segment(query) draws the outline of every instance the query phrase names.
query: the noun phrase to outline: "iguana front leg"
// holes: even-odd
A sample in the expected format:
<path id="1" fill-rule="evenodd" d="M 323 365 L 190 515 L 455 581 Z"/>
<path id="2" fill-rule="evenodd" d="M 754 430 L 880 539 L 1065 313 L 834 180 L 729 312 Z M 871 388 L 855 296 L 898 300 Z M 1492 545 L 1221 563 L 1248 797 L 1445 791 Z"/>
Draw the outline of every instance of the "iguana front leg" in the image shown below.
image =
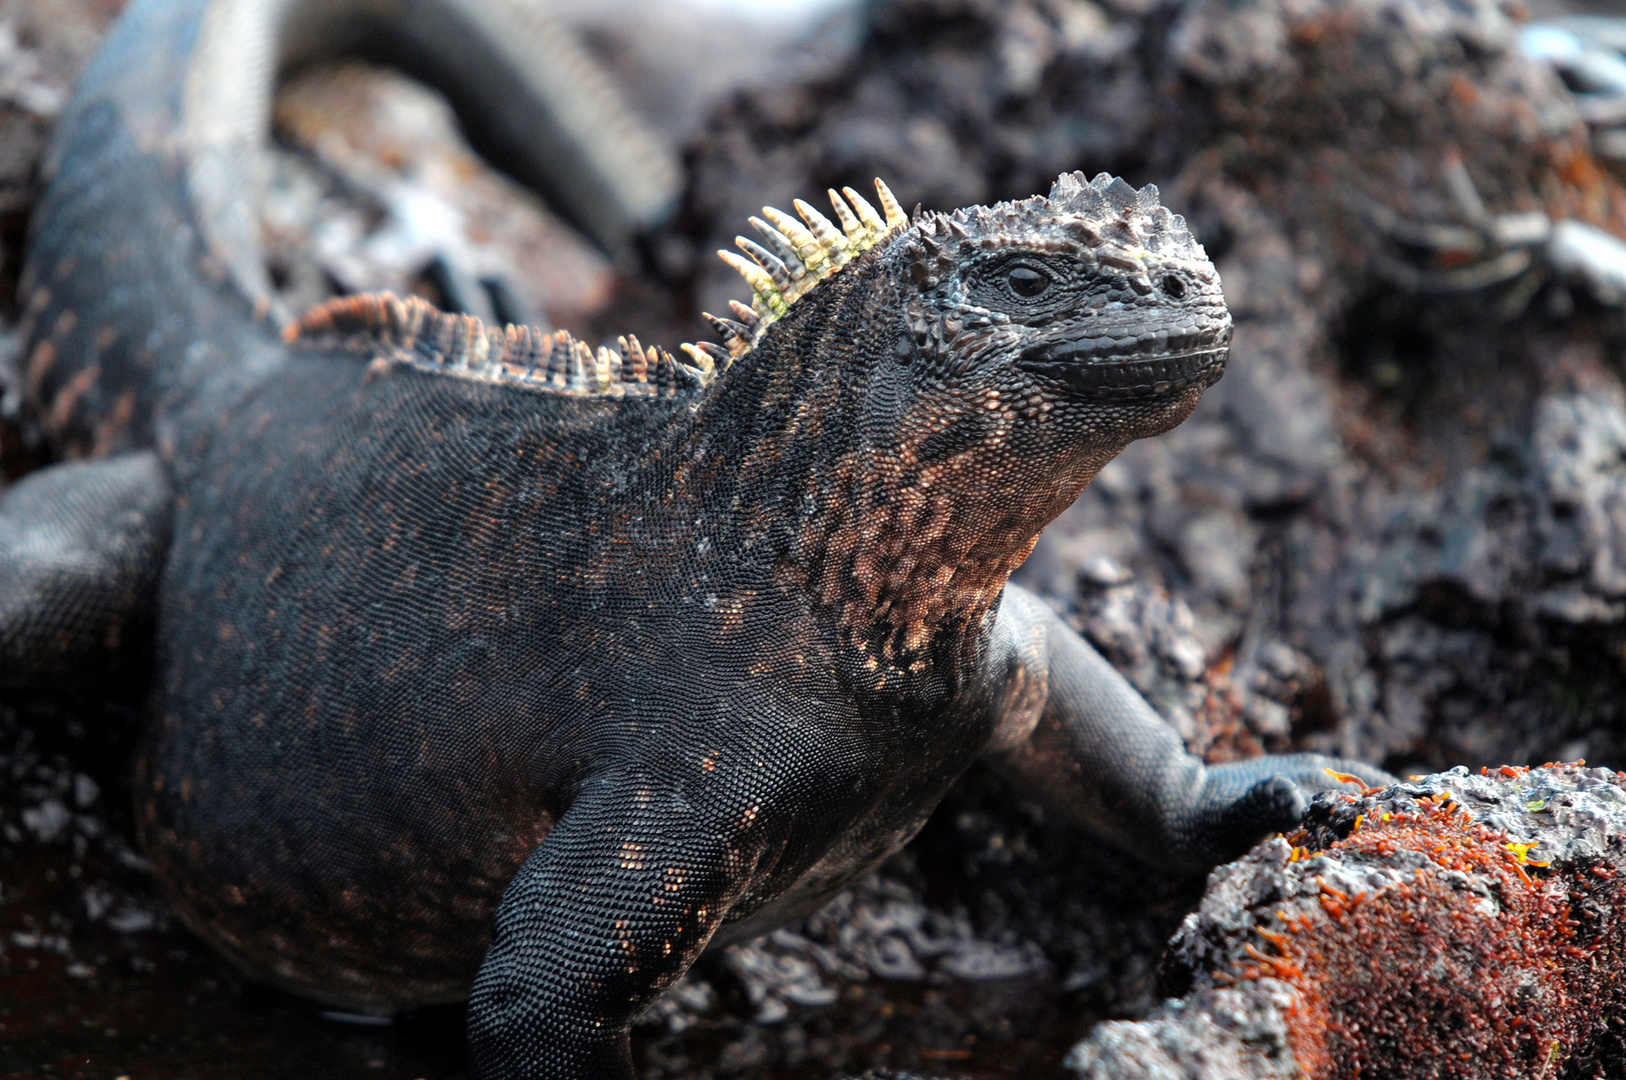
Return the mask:
<path id="1" fill-rule="evenodd" d="M 1026 689 L 1030 730 L 997 734 L 989 759 L 1070 819 L 1149 862 L 1191 868 L 1208 867 L 1237 856 L 1268 833 L 1291 829 L 1304 814 L 1308 793 L 1339 785 L 1326 770 L 1356 775 L 1371 783 L 1389 783 L 1394 778 L 1373 766 L 1312 754 L 1278 755 L 1208 766 L 1187 752 L 1178 737 L 1122 675 L 1040 601 L 1014 586 L 1008 586 L 1000 614 L 1000 633 L 1012 652 L 1013 675 Z"/>
<path id="2" fill-rule="evenodd" d="M 34 473 L 0 495 L 0 688 L 43 687 L 105 674 L 118 663 L 125 643 L 150 620 L 169 527 L 172 494 L 156 455 L 148 452 L 57 465 Z"/>
<path id="3" fill-rule="evenodd" d="M 777 816 L 758 784 L 767 770 L 737 770 L 725 759 L 712 764 L 702 784 L 626 774 L 592 780 L 508 886 L 497 913 L 495 935 L 477 977 L 469 1003 L 469 1034 L 479 1080 L 633 1080 L 628 1034 L 633 1021 L 691 965 L 751 880 Z"/>

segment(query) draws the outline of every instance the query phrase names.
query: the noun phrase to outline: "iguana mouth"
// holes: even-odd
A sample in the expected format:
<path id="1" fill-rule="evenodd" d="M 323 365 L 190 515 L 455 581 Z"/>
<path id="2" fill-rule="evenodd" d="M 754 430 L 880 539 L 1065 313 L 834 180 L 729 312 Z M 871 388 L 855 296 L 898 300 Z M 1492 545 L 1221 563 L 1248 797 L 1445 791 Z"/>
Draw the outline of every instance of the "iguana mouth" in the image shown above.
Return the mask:
<path id="1" fill-rule="evenodd" d="M 1160 396 L 1196 385 L 1211 386 L 1222 375 L 1229 348 L 1228 327 L 1225 331 L 1169 336 L 1169 343 L 1187 347 L 1156 349 L 1157 342 L 1144 342 L 1138 351 L 1114 351 L 1120 343 L 1095 339 L 1050 343 L 1027 350 L 1016 363 L 1019 368 L 1061 386 L 1076 396 L 1099 400 L 1116 400 Z"/>

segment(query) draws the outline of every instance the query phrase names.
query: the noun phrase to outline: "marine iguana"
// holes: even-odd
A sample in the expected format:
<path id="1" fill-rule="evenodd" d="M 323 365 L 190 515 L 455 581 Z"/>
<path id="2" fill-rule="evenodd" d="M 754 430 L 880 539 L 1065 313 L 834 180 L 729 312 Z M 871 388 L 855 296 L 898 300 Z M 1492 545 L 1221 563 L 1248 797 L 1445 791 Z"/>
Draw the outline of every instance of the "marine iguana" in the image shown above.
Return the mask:
<path id="1" fill-rule="evenodd" d="M 1124 445 L 1182 421 L 1223 368 L 1231 327 L 1213 264 L 1152 187 L 1068 173 L 1044 197 L 909 218 L 880 184 L 880 205 L 832 191 L 834 215 L 766 211 L 734 259 L 755 294 L 717 325 L 728 345 L 685 345 L 686 361 L 632 340 L 595 352 L 566 334 L 497 327 L 384 295 L 339 300 L 283 327 L 267 297 L 243 207 L 277 47 L 335 12 L 400 10 L 317 3 L 287 19 L 263 0 L 137 0 L 111 34 L 66 115 L 29 255 L 23 384 L 32 418 L 67 461 L 27 477 L 0 500 L 0 671 L 12 686 L 81 677 L 109 661 L 149 618 L 156 641 L 151 729 L 136 763 L 137 830 L 156 874 L 185 922 L 250 975 L 333 1006 L 376 1011 L 468 998 L 470 1039 L 480 1077 L 629 1078 L 628 1025 L 709 946 L 750 937 L 812 909 L 907 840 L 966 767 L 986 756 L 1078 821 L 1142 857 L 1196 868 L 1294 823 L 1329 769 L 1382 773 L 1305 754 L 1204 767 L 1116 672 L 1045 605 L 1006 581 L 1044 527 Z M 464 4 L 426 0 L 411 10 L 451 18 Z"/>

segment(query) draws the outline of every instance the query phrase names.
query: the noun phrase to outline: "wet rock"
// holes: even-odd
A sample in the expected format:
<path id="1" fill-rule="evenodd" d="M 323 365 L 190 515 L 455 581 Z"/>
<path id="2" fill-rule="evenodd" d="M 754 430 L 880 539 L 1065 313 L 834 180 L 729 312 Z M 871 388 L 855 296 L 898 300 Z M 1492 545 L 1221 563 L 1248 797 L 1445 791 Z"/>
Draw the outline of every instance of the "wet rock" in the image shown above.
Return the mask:
<path id="1" fill-rule="evenodd" d="M 23 824 L 39 843 L 48 843 L 59 838 L 67 831 L 72 819 L 71 814 L 60 800 L 50 797 L 35 806 L 23 810 L 20 815 Z"/>
<path id="2" fill-rule="evenodd" d="M 1070 1052 L 1064 1063 L 1084 1080 L 1210 1080 L 1219 1076 L 1231 1080 L 1298 1080 L 1303 1075 L 1293 1057 L 1284 1016 L 1294 1003 L 1291 991 L 1263 980 L 1251 995 L 1221 988 L 1197 1000 L 1171 1002 L 1145 1022 L 1110 1022 L 1102 1024 L 1093 1038 Z"/>
<path id="3" fill-rule="evenodd" d="M 75 79 L 121 5 L 117 0 L 8 0 L 0 5 L 0 215 L 23 211 L 36 193 L 37 168 L 56 117 L 66 102 Z M 9 283 L 19 268 L 9 254 L 4 272 Z M 9 247 L 14 237 L 0 234 L 0 242 Z"/>
<path id="4" fill-rule="evenodd" d="M 1626 616 L 1626 607 L 1607 603 L 1626 596 L 1626 395 L 1619 386 L 1606 384 L 1587 391 L 1545 395 L 1537 404 L 1531 444 L 1547 504 L 1537 521 L 1541 567 L 1556 575 L 1579 579 L 1599 605 L 1592 609 L 1574 610 L 1574 603 L 1553 606 L 1554 613 L 1574 621 L 1606 621 Z"/>
<path id="5" fill-rule="evenodd" d="M 745 985 L 760 1020 L 781 1019 L 788 1013 L 787 1005 L 827 1005 L 837 1000 L 841 983 L 862 983 L 873 978 L 902 981 L 993 980 L 1031 977 L 1047 971 L 1049 964 L 1042 950 L 1032 941 L 1011 940 L 1010 931 L 996 939 L 978 936 L 965 912 L 950 914 L 928 908 L 912 890 L 898 880 L 872 875 L 796 927 L 782 929 L 752 943 L 728 948 L 727 963 Z"/>

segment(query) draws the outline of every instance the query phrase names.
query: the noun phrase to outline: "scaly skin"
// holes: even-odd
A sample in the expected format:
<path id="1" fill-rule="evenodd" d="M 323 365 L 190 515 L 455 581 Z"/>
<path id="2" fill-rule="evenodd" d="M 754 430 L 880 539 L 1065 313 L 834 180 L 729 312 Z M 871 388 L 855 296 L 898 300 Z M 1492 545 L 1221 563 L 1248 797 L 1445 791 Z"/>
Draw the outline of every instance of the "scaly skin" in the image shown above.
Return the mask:
<path id="1" fill-rule="evenodd" d="M 268 314 L 207 126 L 194 124 L 187 72 L 229 70 L 214 53 L 234 0 L 139 1 L 114 33 L 65 121 L 57 175 L 36 222 L 24 375 L 34 418 L 62 450 L 111 455 L 42 472 L 0 500 L 0 647 L 15 685 L 91 663 L 156 607 L 155 717 L 137 768 L 137 820 L 146 855 L 186 922 L 252 975 L 335 1006 L 380 1011 L 470 996 L 470 1035 L 481 1077 L 629 1078 L 628 1024 L 708 946 L 751 936 L 812 909 L 907 840 L 969 763 L 985 754 L 1081 822 L 1148 858 L 1201 867 L 1298 820 L 1307 790 L 1331 784 L 1325 758 L 1274 758 L 1204 769 L 1113 669 L 1041 604 L 1006 582 L 1041 530 L 1126 443 L 1178 424 L 1221 372 L 1231 328 L 1213 266 L 1153 189 L 1063 175 L 1048 197 L 914 219 L 840 201 L 840 230 L 812 212 L 759 229 L 766 249 L 746 244 L 755 308 L 718 322 L 730 344 L 688 348 L 693 366 L 633 343 L 595 356 L 565 336 L 496 330 L 384 296 L 335 302 L 282 333 Z M 34 536 L 63 537 L 76 558 L 52 558 Z"/>

